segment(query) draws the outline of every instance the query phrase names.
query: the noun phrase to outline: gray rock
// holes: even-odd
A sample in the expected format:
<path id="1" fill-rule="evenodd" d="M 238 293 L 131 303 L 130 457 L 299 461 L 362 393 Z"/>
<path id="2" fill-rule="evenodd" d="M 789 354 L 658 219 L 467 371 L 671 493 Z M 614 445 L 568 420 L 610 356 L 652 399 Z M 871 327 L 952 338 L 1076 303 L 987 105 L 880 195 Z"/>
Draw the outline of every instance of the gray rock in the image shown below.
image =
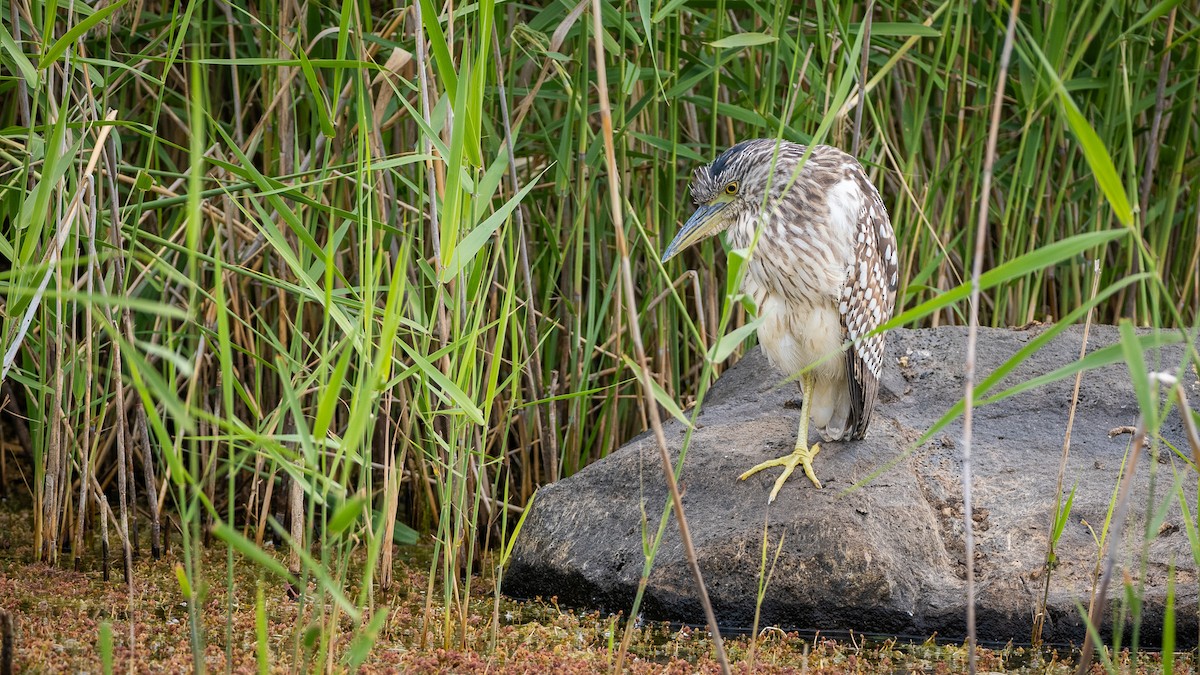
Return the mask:
<path id="1" fill-rule="evenodd" d="M 892 330 L 881 398 L 866 440 L 824 444 L 814 466 L 826 489 L 817 490 L 800 474 L 793 475 L 772 506 L 766 500 L 778 469 L 739 482 L 738 474 L 757 463 L 791 451 L 798 423 L 797 393 L 755 348 L 715 383 L 704 404 L 681 477 L 684 507 L 718 622 L 724 629 L 745 630 L 753 626 L 765 525 L 771 552 L 784 541 L 761 607 L 760 626 L 959 639 L 965 635 L 965 567 L 962 516 L 960 420 L 858 490 L 845 490 L 894 460 L 962 396 L 966 329 Z M 1074 377 L 976 409 L 973 459 L 978 633 L 983 642 L 1028 642 L 1045 580 L 1045 556 L 1059 463 Z M 668 498 L 652 434 L 647 433 L 567 479 L 541 489 L 515 546 L 502 589 L 513 597 L 557 596 L 559 603 L 611 611 L 630 609 L 644 565 L 643 531 L 653 534 Z M 1085 634 L 1078 606 L 1089 602 L 1100 552 L 1096 538 L 1102 530 L 1131 435 L 1108 436 L 1113 427 L 1136 424 L 1137 407 L 1126 366 L 1119 364 L 1084 374 L 1062 497 L 1077 486 L 1073 508 L 1058 545 L 1059 564 L 1053 569 L 1044 637 L 1050 643 L 1080 642 Z M 1141 644 L 1157 644 L 1161 631 L 1168 566 L 1174 561 L 1178 644 L 1197 643 L 1197 570 L 1178 503 L 1172 496 L 1177 475 L 1195 518 L 1197 477 L 1185 462 L 1162 443 L 1156 458 L 1146 453 L 1137 470 L 1123 550 L 1130 578 L 1144 588 Z M 673 518 L 651 573 L 642 608 L 646 618 L 704 624 Z M 1007 387 L 1076 361 L 1083 329 L 1073 326 L 1023 363 L 1000 386 Z M 1043 330 L 981 329 L 977 371 L 982 379 Z M 1147 354 L 1149 368 L 1174 371 L 1183 359 L 1182 344 Z M 1164 440 L 1188 453 L 1179 413 L 1173 412 L 1162 427 Z M 1149 538 L 1141 564 L 1147 513 L 1171 500 L 1164 522 Z M 1088 351 L 1118 342 L 1116 327 L 1092 328 Z M 685 429 L 673 419 L 664 425 L 674 459 Z M 1200 388 L 1190 367 L 1184 379 L 1194 406 L 1200 402 Z M 1119 573 L 1114 579 L 1112 598 L 1123 593 Z"/>

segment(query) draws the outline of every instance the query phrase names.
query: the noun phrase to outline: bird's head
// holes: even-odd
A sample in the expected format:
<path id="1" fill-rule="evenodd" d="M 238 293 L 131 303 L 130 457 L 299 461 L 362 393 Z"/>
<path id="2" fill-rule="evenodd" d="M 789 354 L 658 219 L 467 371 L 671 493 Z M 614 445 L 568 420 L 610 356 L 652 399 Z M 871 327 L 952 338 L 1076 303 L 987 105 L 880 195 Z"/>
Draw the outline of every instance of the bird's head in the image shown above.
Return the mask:
<path id="1" fill-rule="evenodd" d="M 762 203 L 763 192 L 768 182 L 767 177 L 776 145 L 774 139 L 757 139 L 737 144 L 724 152 L 712 164 L 696 169 L 690 191 L 697 208 L 665 250 L 662 259 L 664 263 L 685 249 L 728 228 L 742 213 L 756 211 Z"/>

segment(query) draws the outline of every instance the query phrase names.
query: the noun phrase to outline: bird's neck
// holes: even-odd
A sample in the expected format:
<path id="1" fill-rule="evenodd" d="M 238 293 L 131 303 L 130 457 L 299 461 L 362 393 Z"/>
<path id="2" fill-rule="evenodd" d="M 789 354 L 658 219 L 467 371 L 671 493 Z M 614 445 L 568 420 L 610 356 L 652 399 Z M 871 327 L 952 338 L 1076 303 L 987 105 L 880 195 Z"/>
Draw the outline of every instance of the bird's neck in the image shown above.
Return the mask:
<path id="1" fill-rule="evenodd" d="M 759 238 L 755 248 L 761 248 L 765 240 L 772 236 L 772 219 L 765 216 L 766 210 L 755 208 L 739 214 L 726 232 L 726 240 L 733 249 L 745 249 L 754 244 L 756 236 Z"/>

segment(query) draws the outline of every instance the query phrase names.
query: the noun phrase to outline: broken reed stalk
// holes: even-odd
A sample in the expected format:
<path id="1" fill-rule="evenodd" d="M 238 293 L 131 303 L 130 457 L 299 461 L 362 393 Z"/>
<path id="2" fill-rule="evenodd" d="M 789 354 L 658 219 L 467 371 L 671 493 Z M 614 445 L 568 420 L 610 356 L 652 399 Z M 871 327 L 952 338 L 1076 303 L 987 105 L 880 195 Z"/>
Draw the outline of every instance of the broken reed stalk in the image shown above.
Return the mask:
<path id="1" fill-rule="evenodd" d="M 997 86 L 992 105 L 990 124 L 985 154 L 976 233 L 969 310 L 969 324 L 965 371 L 965 385 L 963 423 L 962 479 L 966 577 L 966 615 L 968 646 L 968 672 L 974 674 L 976 670 L 976 643 L 973 518 L 971 495 L 971 448 L 973 425 L 973 391 L 975 384 L 976 351 L 979 325 L 980 279 L 982 272 L 989 205 L 1001 111 L 1008 68 L 1014 41 L 1015 25 L 1021 0 L 1013 0 L 1001 55 Z"/>
<path id="2" fill-rule="evenodd" d="M 291 545 L 289 549 L 289 564 L 288 568 L 294 577 L 300 578 L 302 569 L 299 551 L 305 544 L 305 528 L 303 487 L 297 477 L 292 477 L 289 482 L 289 494 L 288 498 Z M 295 461 L 297 473 L 302 473 L 305 469 L 305 462 L 302 455 L 298 455 Z M 291 597 L 298 597 L 303 589 L 298 585 L 289 589 Z"/>
<path id="3" fill-rule="evenodd" d="M 1055 492 L 1055 506 L 1052 512 L 1048 532 L 1043 596 L 1035 617 L 1031 640 L 1035 647 L 1040 645 L 1048 603 L 1048 598 L 1055 554 L 1055 529 L 1061 514 L 1063 485 L 1081 384 L 1084 370 L 1080 370 L 1076 375 L 1060 459 Z M 1080 361 L 1086 356 L 1087 343 L 1095 309 L 1094 305 L 1087 313 L 1080 348 Z M 1095 299 L 1098 292 L 1100 279 L 1100 260 L 1095 260 L 1093 269 L 1094 275 L 1090 298 Z"/>
<path id="4" fill-rule="evenodd" d="M 633 283 L 628 242 L 625 236 L 623 213 L 624 207 L 615 154 L 612 115 L 608 95 L 600 0 L 592 0 L 593 38 L 595 65 L 595 79 L 602 129 L 610 208 L 620 265 L 620 274 L 629 324 L 629 331 L 638 367 L 644 400 L 662 464 L 664 476 L 678 523 L 682 545 L 695 582 L 696 591 L 704 612 L 713 643 L 714 653 L 724 675 L 729 675 L 730 671 L 719 630 L 698 563 L 668 451 L 657 402 L 653 394 L 653 381 L 641 337 L 636 294 Z M 616 673 L 622 670 L 628 641 L 623 641 L 616 662 Z M 632 616 L 627 620 L 633 622 L 636 618 Z"/>
<path id="5" fill-rule="evenodd" d="M 1087 633 L 1076 672 L 1079 675 L 1084 675 L 1089 672 L 1095 646 L 1092 635 L 1098 632 L 1100 623 L 1103 619 L 1109 587 L 1116 560 L 1119 543 L 1123 537 L 1122 530 L 1127 513 L 1131 487 L 1141 452 L 1146 441 L 1145 417 L 1139 416 L 1133 439 L 1133 445 L 1126 462 L 1110 532 L 1105 540 L 1102 555 L 1104 559 L 1104 569 L 1103 574 L 1091 600 L 1087 618 Z"/>

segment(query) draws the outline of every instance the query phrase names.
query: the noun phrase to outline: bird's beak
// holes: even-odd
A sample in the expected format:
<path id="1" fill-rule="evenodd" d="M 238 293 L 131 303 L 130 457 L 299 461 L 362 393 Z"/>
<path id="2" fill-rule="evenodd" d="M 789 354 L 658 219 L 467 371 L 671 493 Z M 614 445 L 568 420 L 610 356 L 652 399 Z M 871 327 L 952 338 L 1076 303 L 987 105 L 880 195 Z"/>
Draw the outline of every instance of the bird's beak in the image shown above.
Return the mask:
<path id="1" fill-rule="evenodd" d="M 723 219 L 719 217 L 720 212 L 731 202 L 721 201 L 699 206 L 687 221 L 666 249 L 661 260 L 664 263 L 682 251 L 694 244 L 714 234 L 721 229 L 724 224 Z"/>

